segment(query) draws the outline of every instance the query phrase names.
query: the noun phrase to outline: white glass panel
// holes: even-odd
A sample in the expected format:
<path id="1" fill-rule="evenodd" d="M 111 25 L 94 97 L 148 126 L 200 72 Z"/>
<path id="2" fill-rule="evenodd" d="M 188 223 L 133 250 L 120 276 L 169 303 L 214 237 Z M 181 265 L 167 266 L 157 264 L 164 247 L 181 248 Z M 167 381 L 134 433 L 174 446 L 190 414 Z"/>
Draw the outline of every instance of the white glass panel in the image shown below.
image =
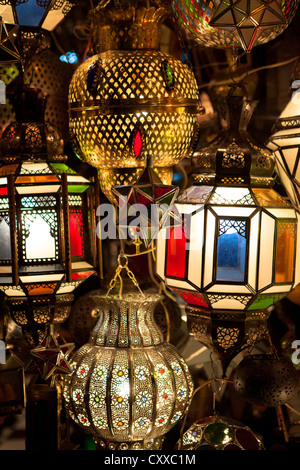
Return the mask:
<path id="1" fill-rule="evenodd" d="M 51 193 L 55 193 L 62 187 L 59 185 L 55 185 L 57 184 L 51 185 L 45 185 L 41 184 L 37 186 L 16 186 L 16 191 L 20 194 L 29 194 L 34 195 L 32 194 Z"/>
<path id="2" fill-rule="evenodd" d="M 208 209 L 206 217 L 207 222 L 205 239 L 204 270 L 203 283 L 204 287 L 209 284 L 212 280 L 213 270 L 214 255 L 215 233 L 215 229 L 216 221 L 214 216 Z"/>
<path id="3" fill-rule="evenodd" d="M 263 294 L 276 293 L 283 293 L 283 292 L 287 293 L 291 290 L 292 284 L 286 284 L 284 285 L 279 285 L 273 286 L 263 291 Z"/>
<path id="4" fill-rule="evenodd" d="M 237 300 L 235 299 L 230 298 L 228 299 L 223 299 L 216 302 L 211 306 L 215 309 L 228 309 L 243 310 L 245 309 L 245 305 Z"/>
<path id="5" fill-rule="evenodd" d="M 188 269 L 188 280 L 194 284 L 198 287 L 201 287 L 202 273 L 202 257 L 203 249 L 204 227 L 204 210 L 203 210 L 192 216 L 191 221 L 191 230 L 190 234 L 191 238 L 189 244 L 189 256 L 188 260 L 189 264 Z"/>
<path id="6" fill-rule="evenodd" d="M 255 208 L 251 207 L 252 208 L 246 207 L 241 207 L 231 206 L 232 205 L 225 207 L 212 206 L 212 209 L 219 215 L 230 217 L 247 217 L 251 215 L 254 212 Z"/>
<path id="7" fill-rule="evenodd" d="M 266 210 L 277 218 L 288 218 L 295 219 L 296 217 L 296 213 L 294 209 L 268 209 L 266 206 L 265 208 Z"/>
<path id="8" fill-rule="evenodd" d="M 62 13 L 63 7 L 61 9 L 57 10 L 53 10 L 49 12 L 45 20 L 42 25 L 42 28 L 46 30 L 51 31 L 63 20 L 65 15 Z"/>
<path id="9" fill-rule="evenodd" d="M 14 289 L 7 289 L 6 291 L 5 289 L 5 294 L 10 297 L 24 297 L 26 296 L 24 292 L 20 290 Z"/>
<path id="10" fill-rule="evenodd" d="M 242 285 L 235 285 L 233 286 L 232 284 L 228 285 L 224 284 L 220 285 L 221 284 L 216 284 L 207 290 L 208 293 L 218 292 L 217 293 L 223 292 L 221 293 L 227 293 L 232 294 L 234 288 L 234 292 L 237 293 L 242 293 L 249 294 L 249 290 L 246 286 Z"/>
<path id="11" fill-rule="evenodd" d="M 20 280 L 25 283 L 37 283 L 43 282 L 60 281 L 65 276 L 61 274 L 49 274 L 47 275 L 38 275 L 24 276 L 20 276 Z"/>
<path id="12" fill-rule="evenodd" d="M 72 270 L 77 270 L 90 268 L 94 269 L 94 267 L 88 263 L 86 262 L 75 262 L 73 263 L 72 264 Z"/>
<path id="13" fill-rule="evenodd" d="M 8 274 L 12 272 L 12 267 L 10 266 L 0 266 L 0 273 L 3 274 L 5 273 Z"/>
<path id="14" fill-rule="evenodd" d="M 7 186 L 7 178 L 0 178 L 0 186 L 4 186 L 3 185 Z"/>
<path id="15" fill-rule="evenodd" d="M 217 195 L 224 199 L 224 200 L 234 202 L 239 201 L 245 197 L 250 195 L 250 191 L 246 188 L 234 188 L 222 187 L 218 187 L 214 195 L 211 199 L 210 202 L 214 203 L 215 197 L 217 200 Z M 215 202 L 218 203 L 218 201 Z"/>
<path id="16" fill-rule="evenodd" d="M 35 218 L 31 224 L 25 227 L 29 230 L 29 235 L 26 239 L 25 245 L 26 247 L 25 251 L 27 259 L 56 259 L 56 254 L 55 239 L 50 233 L 50 226 L 43 219 L 38 213 Z"/>
<path id="17" fill-rule="evenodd" d="M 0 260 L 10 260 L 11 258 L 11 247 L 10 232 L 10 228 L 4 218 L 0 223 Z"/>
<path id="18" fill-rule="evenodd" d="M 176 203 L 176 207 L 178 211 L 182 214 L 189 214 L 193 213 L 203 207 L 203 205 L 195 204 L 188 204 Z"/>
<path id="19" fill-rule="evenodd" d="M 33 173 L 31 172 L 37 173 L 42 172 L 49 169 L 49 165 L 46 163 L 23 163 L 22 165 L 20 174 L 23 174 L 29 172 Z"/>
<path id="20" fill-rule="evenodd" d="M 283 154 L 289 169 L 292 174 L 294 167 L 297 156 L 298 151 L 298 147 L 292 147 L 290 148 L 282 149 L 282 152 Z"/>
<path id="21" fill-rule="evenodd" d="M 4 6 L 0 5 L 0 15 L 3 19 L 5 23 L 12 24 L 16 23 L 15 22 L 15 21 L 12 8 L 10 5 L 6 6 Z"/>
<path id="22" fill-rule="evenodd" d="M 190 284 L 185 281 L 184 281 L 173 279 L 166 278 L 166 280 L 165 281 L 167 286 L 174 287 L 182 288 L 192 290 L 196 290 Z"/>
<path id="23" fill-rule="evenodd" d="M 248 282 L 251 287 L 256 291 L 257 271 L 257 262 L 259 231 L 259 212 L 250 220 L 250 238 L 249 242 L 248 275 Z"/>
<path id="24" fill-rule="evenodd" d="M 273 255 L 274 240 L 275 226 L 275 220 L 264 213 L 262 213 L 261 228 L 261 238 L 260 243 L 259 264 L 258 289 L 268 286 L 272 281 Z"/>
<path id="25" fill-rule="evenodd" d="M 90 181 L 89 180 L 81 176 L 73 175 L 68 175 L 67 178 L 68 183 L 88 183 L 89 185 Z"/>
<path id="26" fill-rule="evenodd" d="M 156 247 L 156 271 L 157 275 L 164 279 L 165 265 L 166 240 L 168 229 L 164 228 L 159 232 Z"/>

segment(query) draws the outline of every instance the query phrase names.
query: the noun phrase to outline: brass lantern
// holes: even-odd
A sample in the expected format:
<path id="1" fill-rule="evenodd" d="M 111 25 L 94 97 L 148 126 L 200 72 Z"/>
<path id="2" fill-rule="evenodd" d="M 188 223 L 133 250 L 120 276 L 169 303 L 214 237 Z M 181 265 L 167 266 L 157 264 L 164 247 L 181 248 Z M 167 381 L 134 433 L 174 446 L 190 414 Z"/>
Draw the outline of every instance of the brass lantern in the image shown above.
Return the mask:
<path id="1" fill-rule="evenodd" d="M 93 180 L 81 176 L 70 168 L 67 158 L 63 153 L 63 142 L 55 128 L 51 124 L 43 122 L 43 114 L 45 102 L 39 90 L 24 87 L 20 95 L 19 105 L 16 110 L 17 120 L 6 127 L 2 136 L 1 147 L 2 151 L 0 173 L 0 231 L 1 235 L 0 262 L 0 289 L 5 293 L 11 314 L 16 323 L 25 328 L 65 321 L 68 316 L 73 298 L 73 290 L 89 276 L 96 273 L 97 259 L 94 211 L 94 187 Z"/>
<path id="2" fill-rule="evenodd" d="M 193 383 L 187 365 L 172 344 L 163 342 L 162 334 L 153 320 L 154 309 L 160 299 L 158 294 L 127 294 L 120 298 L 116 296 L 95 296 L 101 313 L 97 324 L 90 335 L 89 342 L 80 348 L 72 358 L 72 373 L 64 378 L 63 391 L 67 410 L 72 418 L 89 433 L 93 435 L 99 449 L 118 450 L 132 450 L 160 448 L 165 434 L 171 429 L 186 411 L 193 392 Z"/>
<path id="3" fill-rule="evenodd" d="M 195 78 L 191 70 L 179 60 L 159 50 L 159 24 L 166 13 L 164 9 L 153 7 L 149 8 L 128 6 L 125 10 L 96 8 L 92 15 L 93 34 L 97 43 L 98 54 L 91 57 L 78 67 L 72 78 L 69 90 L 69 104 L 71 140 L 84 160 L 98 169 L 101 188 L 108 198 L 114 200 L 110 190 L 112 186 L 126 185 L 135 182 L 143 170 L 145 155 L 153 156 L 153 165 L 164 184 L 170 184 L 172 177 L 172 166 L 190 154 L 196 136 L 199 95 Z"/>
<path id="4" fill-rule="evenodd" d="M 300 282 L 299 235 L 299 215 L 287 198 L 280 195 L 272 188 L 274 182 L 272 175 L 274 168 L 274 159 L 271 153 L 257 145 L 246 131 L 254 107 L 242 96 L 235 95 L 233 87 L 227 99 L 230 120 L 228 126 L 208 147 L 200 149 L 194 157 L 194 182 L 177 198 L 176 207 L 182 218 L 182 224 L 161 230 L 157 244 L 157 273 L 169 287 L 185 300 L 193 314 L 204 312 L 213 314 L 214 319 L 224 320 L 230 316 L 233 322 L 240 315 L 245 318 L 249 316 L 259 318 L 263 321 L 270 315 L 267 308 L 288 294 Z"/>

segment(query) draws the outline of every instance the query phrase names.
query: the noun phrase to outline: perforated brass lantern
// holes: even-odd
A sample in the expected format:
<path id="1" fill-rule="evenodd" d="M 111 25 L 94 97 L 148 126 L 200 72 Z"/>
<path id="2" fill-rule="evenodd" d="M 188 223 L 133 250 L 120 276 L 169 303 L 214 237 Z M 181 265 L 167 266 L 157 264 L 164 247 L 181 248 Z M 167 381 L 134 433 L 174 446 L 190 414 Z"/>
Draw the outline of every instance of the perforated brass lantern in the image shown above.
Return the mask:
<path id="1" fill-rule="evenodd" d="M 110 187 L 134 182 L 139 177 L 144 165 L 144 159 L 147 154 L 153 156 L 153 165 L 164 184 L 171 184 L 172 172 L 171 167 L 190 154 L 196 136 L 199 95 L 195 78 L 191 70 L 180 61 L 159 50 L 159 25 L 165 14 L 165 10 L 158 8 L 135 8 L 131 6 L 123 10 L 96 9 L 92 17 L 93 30 L 97 43 L 98 54 L 91 57 L 78 67 L 72 79 L 69 90 L 70 133 L 72 141 L 83 159 L 93 166 L 99 169 L 99 179 L 102 190 L 111 200 Z"/>
<path id="2" fill-rule="evenodd" d="M 94 210 L 94 180 L 82 177 L 69 167 L 66 156 L 62 153 L 63 143 L 54 127 L 43 121 L 43 99 L 36 89 L 24 89 L 17 113 L 19 119 L 8 126 L 3 132 L 1 144 L 2 151 L 0 173 L 0 235 L 1 239 L 0 258 L 0 289 L 5 293 L 11 314 L 16 323 L 25 327 L 30 327 L 48 323 L 64 321 L 68 316 L 75 288 L 89 276 L 95 273 L 97 262 Z M 32 118 L 37 110 L 41 113 L 33 123 Z"/>
<path id="3" fill-rule="evenodd" d="M 298 4 L 298 0 L 273 0 L 269 1 L 259 0 L 255 0 L 234 2 L 223 0 L 219 2 L 215 3 L 210 0 L 196 0 L 194 3 L 189 0 L 172 0 L 172 10 L 176 19 L 185 32 L 188 38 L 198 43 L 207 47 L 223 47 L 242 48 L 249 53 L 254 46 L 266 43 L 274 39 L 286 29 L 292 20 L 296 11 Z"/>
<path id="4" fill-rule="evenodd" d="M 183 435 L 177 443 L 176 448 L 178 450 L 184 451 L 195 450 L 199 451 L 210 450 L 263 450 L 264 447 L 262 443 L 250 428 L 242 423 L 227 417 L 221 416 L 210 416 L 199 420 L 192 425 Z"/>
<path id="5" fill-rule="evenodd" d="M 64 379 L 64 396 L 67 409 L 73 419 L 93 436 L 99 447 L 107 450 L 147 449 L 160 447 L 165 433 L 169 431 L 184 414 L 190 401 L 193 390 L 193 383 L 187 365 L 174 347 L 168 343 L 163 342 L 162 334 L 153 320 L 153 311 L 161 296 L 149 294 L 145 295 L 125 294 L 122 298 L 110 296 L 97 296 L 101 315 L 90 337 L 89 342 L 80 348 L 73 357 L 73 372 Z"/>
<path id="6" fill-rule="evenodd" d="M 281 196 L 272 189 L 273 179 L 274 160 L 270 152 L 257 146 L 246 131 L 253 107 L 243 96 L 235 96 L 232 89 L 227 101 L 230 113 L 230 125 L 206 148 L 201 148 L 195 157 L 195 172 L 193 184 L 178 197 L 176 206 L 183 219 L 182 225 L 161 231 L 157 245 L 157 273 L 173 291 L 183 298 L 192 309 L 206 312 L 211 311 L 219 318 L 232 312 L 232 321 L 239 312 L 243 315 L 255 315 L 263 319 L 269 314 L 267 308 L 286 295 L 300 282 L 300 235 L 298 225 L 299 215 L 287 199 Z"/>

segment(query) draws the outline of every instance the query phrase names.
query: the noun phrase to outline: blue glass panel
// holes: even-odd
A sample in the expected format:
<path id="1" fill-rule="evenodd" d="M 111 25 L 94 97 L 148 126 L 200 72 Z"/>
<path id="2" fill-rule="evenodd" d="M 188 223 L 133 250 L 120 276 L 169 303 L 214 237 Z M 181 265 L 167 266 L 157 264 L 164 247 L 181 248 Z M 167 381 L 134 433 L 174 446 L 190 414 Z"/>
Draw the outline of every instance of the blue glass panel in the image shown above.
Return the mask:
<path id="1" fill-rule="evenodd" d="M 244 282 L 245 278 L 245 270 L 246 254 L 247 242 L 245 236 L 245 229 L 246 221 L 233 221 L 231 227 L 229 221 L 221 220 L 220 223 L 218 243 L 217 269 L 216 274 L 216 280 L 224 282 Z M 225 222 L 226 226 L 225 230 L 221 228 L 222 226 L 222 222 Z"/>
<path id="2" fill-rule="evenodd" d="M 25 4 L 21 4 L 16 7 L 18 18 L 19 24 L 23 26 L 39 26 L 42 19 L 45 14 L 46 9 L 37 5 L 36 0 L 28 0 Z"/>

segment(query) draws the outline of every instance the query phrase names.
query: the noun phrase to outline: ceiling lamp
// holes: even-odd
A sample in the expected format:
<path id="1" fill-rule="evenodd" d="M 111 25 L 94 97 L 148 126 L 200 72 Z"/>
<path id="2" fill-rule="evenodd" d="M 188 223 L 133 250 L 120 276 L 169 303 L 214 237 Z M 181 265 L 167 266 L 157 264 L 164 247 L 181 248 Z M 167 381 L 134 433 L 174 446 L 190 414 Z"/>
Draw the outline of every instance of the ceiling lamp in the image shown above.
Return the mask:
<path id="1" fill-rule="evenodd" d="M 175 58 L 159 50 L 159 26 L 167 12 L 162 8 L 129 7 L 121 10 L 115 9 L 96 8 L 92 15 L 92 30 L 98 54 L 92 56 L 76 69 L 69 88 L 70 138 L 82 159 L 98 169 L 101 188 L 108 198 L 114 201 L 114 197 L 111 193 L 111 187 L 134 183 L 143 170 L 145 155 L 153 156 L 153 165 L 164 184 L 171 184 L 172 176 L 172 166 L 190 154 L 195 139 L 198 126 L 199 96 L 196 80 L 191 69 Z"/>

